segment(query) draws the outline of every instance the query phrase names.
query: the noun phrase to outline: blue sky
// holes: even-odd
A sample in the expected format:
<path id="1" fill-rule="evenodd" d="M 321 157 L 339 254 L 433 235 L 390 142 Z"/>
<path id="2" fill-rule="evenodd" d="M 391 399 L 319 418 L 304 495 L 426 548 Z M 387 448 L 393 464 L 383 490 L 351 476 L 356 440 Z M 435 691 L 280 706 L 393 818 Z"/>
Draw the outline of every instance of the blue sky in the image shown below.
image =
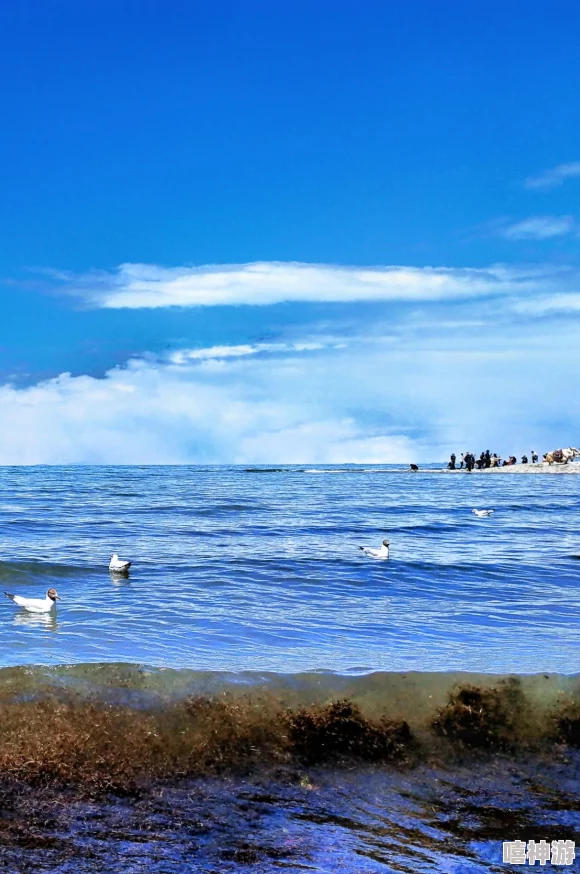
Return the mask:
<path id="1" fill-rule="evenodd" d="M 511 2 L 491 5 L 375 2 L 113 2 L 27 1 L 0 8 L 1 137 L 0 144 L 0 463 L 343 462 L 440 460 L 450 452 L 489 448 L 505 454 L 579 443 L 580 411 L 574 397 L 579 372 L 580 302 L 580 164 L 577 39 L 580 12 L 576 3 Z"/>

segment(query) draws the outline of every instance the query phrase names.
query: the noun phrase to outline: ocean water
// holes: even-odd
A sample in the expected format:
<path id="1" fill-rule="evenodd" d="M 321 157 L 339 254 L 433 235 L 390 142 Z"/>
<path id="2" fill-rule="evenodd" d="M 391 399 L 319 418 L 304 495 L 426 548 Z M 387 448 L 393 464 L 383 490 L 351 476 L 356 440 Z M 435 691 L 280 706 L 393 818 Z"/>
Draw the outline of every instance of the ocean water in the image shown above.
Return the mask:
<path id="1" fill-rule="evenodd" d="M 58 467 L 0 469 L 0 590 L 38 597 L 53 585 L 62 597 L 55 615 L 29 615 L 4 598 L 0 618 L 0 864 L 5 872 L 145 872 L 149 874 L 308 871 L 374 874 L 437 872 L 480 874 L 502 870 L 502 841 L 573 840 L 579 848 L 579 859 L 563 870 L 580 869 L 580 706 L 579 608 L 580 604 L 580 481 L 577 476 L 472 475 L 354 467 Z M 384 719 L 407 722 L 411 734 L 392 755 L 374 755 Z M 133 773 L 139 788 L 91 796 L 91 779 Z M 387 562 L 366 559 L 358 545 L 378 546 L 385 536 L 392 544 Z M 128 578 L 108 574 L 111 552 L 133 561 Z M 473 707 L 455 710 L 459 689 L 485 690 Z M 451 734 L 437 732 L 442 711 L 459 719 Z M 473 507 L 495 509 L 491 518 L 477 519 Z M 485 723 L 472 732 L 482 709 Z"/>
<path id="2" fill-rule="evenodd" d="M 580 554 L 580 481 L 574 476 L 489 476 L 394 472 L 379 468 L 287 468 L 258 472 L 239 467 L 35 467 L 0 469 L 0 589 L 38 597 L 53 585 L 62 597 L 56 616 L 38 617 L 19 610 L 7 599 L 0 613 L 0 665 L 100 662 L 133 662 L 194 670 L 300 672 L 316 670 L 342 672 L 400 671 L 579 672 L 578 611 L 580 604 Z M 378 545 L 386 535 L 392 543 L 388 562 L 369 560 L 357 546 Z M 110 576 L 107 567 L 112 551 L 133 561 L 128 579 Z M 480 520 L 470 512 L 473 507 L 494 508 L 494 516 Z"/>

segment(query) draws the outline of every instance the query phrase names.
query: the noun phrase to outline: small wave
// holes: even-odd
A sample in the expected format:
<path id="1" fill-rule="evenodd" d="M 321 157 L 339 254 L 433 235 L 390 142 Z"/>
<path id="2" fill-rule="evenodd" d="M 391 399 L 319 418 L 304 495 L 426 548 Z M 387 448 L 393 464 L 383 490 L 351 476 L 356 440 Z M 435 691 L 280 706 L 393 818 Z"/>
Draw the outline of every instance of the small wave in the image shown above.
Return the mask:
<path id="1" fill-rule="evenodd" d="M 104 491 L 108 491 L 117 498 L 132 497 L 130 498 L 143 497 L 147 497 L 144 493 L 140 492 L 126 492 L 118 491 L 112 487 L 107 487 Z"/>
<path id="2" fill-rule="evenodd" d="M 13 668 L 0 670 L 0 728 L 4 740 L 0 751 L 0 771 L 30 782 L 77 783 L 122 788 L 136 781 L 253 768 L 269 763 L 321 764 L 346 759 L 366 761 L 412 761 L 444 743 L 463 751 L 502 750 L 541 744 L 545 750 L 555 743 L 580 744 L 580 676 L 542 675 L 516 677 L 466 674 L 393 674 L 339 675 L 329 672 L 295 675 L 177 671 L 147 668 L 129 664 L 95 664 L 52 668 Z"/>
<path id="3" fill-rule="evenodd" d="M 346 469 L 304 469 L 304 473 L 320 475 L 321 474 L 327 475 L 334 474 L 378 473 L 389 473 L 394 471 L 383 469 L 351 468 Z"/>
<path id="4" fill-rule="evenodd" d="M 242 503 L 225 503 L 223 504 L 217 504 L 214 509 L 218 512 L 229 511 L 254 511 L 262 508 L 254 504 Z"/>
<path id="5" fill-rule="evenodd" d="M 323 469 L 309 468 L 303 469 L 297 472 L 312 474 L 384 474 L 399 473 L 412 474 L 417 473 L 408 467 L 394 467 L 368 468 L 361 467 L 340 469 L 334 468 L 321 468 Z M 436 473 L 440 472 L 440 468 L 432 468 L 422 467 L 419 472 Z"/>
<path id="6" fill-rule="evenodd" d="M 417 532 L 421 531 L 430 532 L 428 531 L 439 532 L 452 530 L 455 531 L 464 527 L 471 523 L 471 519 L 465 520 L 459 519 L 448 522 L 437 522 L 418 524 L 406 524 L 397 526 L 393 525 L 388 529 L 392 533 Z"/>
<path id="7" fill-rule="evenodd" d="M 57 564 L 46 560 L 39 559 L 30 561 L 0 561 L 0 580 L 14 579 L 19 577 L 28 579 L 41 577 L 44 578 L 55 578 L 78 577 L 80 568 L 78 566 L 74 567 L 66 565 Z M 84 570 L 90 570 L 89 565 Z"/>
<path id="8" fill-rule="evenodd" d="M 245 471 L 247 473 L 279 473 L 288 472 L 287 469 L 281 468 L 246 468 Z"/>

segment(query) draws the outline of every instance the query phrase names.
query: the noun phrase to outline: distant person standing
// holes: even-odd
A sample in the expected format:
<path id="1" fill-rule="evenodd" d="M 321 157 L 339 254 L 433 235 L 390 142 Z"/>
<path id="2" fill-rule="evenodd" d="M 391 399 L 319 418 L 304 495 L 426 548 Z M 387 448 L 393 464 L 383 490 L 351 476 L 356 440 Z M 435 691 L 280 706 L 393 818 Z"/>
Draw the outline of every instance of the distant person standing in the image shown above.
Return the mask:
<path id="1" fill-rule="evenodd" d="M 491 450 L 487 449 L 484 455 L 484 467 L 488 469 L 491 465 L 491 458 L 490 451 Z"/>
<path id="2" fill-rule="evenodd" d="M 538 455 L 533 449 L 531 453 L 532 464 L 536 464 L 538 461 Z"/>
<path id="3" fill-rule="evenodd" d="M 463 469 L 465 461 L 465 458 L 464 453 L 461 453 L 460 460 L 459 468 L 462 469 Z"/>

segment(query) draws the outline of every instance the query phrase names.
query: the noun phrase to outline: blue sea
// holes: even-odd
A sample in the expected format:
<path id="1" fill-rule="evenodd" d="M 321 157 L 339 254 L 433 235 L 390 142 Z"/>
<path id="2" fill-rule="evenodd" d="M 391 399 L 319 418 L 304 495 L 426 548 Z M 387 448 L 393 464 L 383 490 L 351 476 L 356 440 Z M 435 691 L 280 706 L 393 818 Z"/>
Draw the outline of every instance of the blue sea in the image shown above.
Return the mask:
<path id="1" fill-rule="evenodd" d="M 574 475 L 450 474 L 431 466 L 416 473 L 387 466 L 0 467 L 0 589 L 37 598 L 54 586 L 62 599 L 51 615 L 29 615 L 4 598 L 0 615 L 0 721 L 41 694 L 69 691 L 100 701 L 103 708 L 126 706 L 137 712 L 173 706 L 188 696 L 258 696 L 266 710 L 276 698 L 287 708 L 349 701 L 370 718 L 403 717 L 427 751 L 410 768 L 365 762 L 357 764 L 303 763 L 293 777 L 253 767 L 240 774 L 233 769 L 175 781 L 136 800 L 47 797 L 17 793 L 0 817 L 0 859 L 5 871 L 199 873 L 345 870 L 354 874 L 427 871 L 467 874 L 501 870 L 503 840 L 580 839 L 580 757 L 570 746 L 545 760 L 501 747 L 482 758 L 464 752 L 449 760 L 429 734 L 429 722 L 461 684 L 523 690 L 528 707 L 549 716 L 550 708 L 580 696 L 579 610 L 580 606 L 580 480 Z M 386 536 L 392 548 L 388 562 L 366 558 L 359 546 L 378 546 Z M 132 562 L 128 577 L 108 573 L 112 552 Z M 493 516 L 477 519 L 472 508 L 493 508 Z M 15 832 L 23 796 L 30 806 Z"/>
<path id="2" fill-rule="evenodd" d="M 61 596 L 56 617 L 37 617 L 18 610 L 6 599 L 0 615 L 0 665 L 106 662 L 132 662 L 195 670 L 297 672 L 317 670 L 341 672 L 404 671 L 579 672 L 578 624 L 580 565 L 572 556 L 580 553 L 580 480 L 573 476 L 447 474 L 398 472 L 383 468 L 105 467 L 16 467 L 0 469 L 0 587 L 16 594 L 41 597 L 53 585 Z M 378 546 L 385 536 L 391 541 L 391 558 L 385 562 L 365 558 L 358 545 Z M 133 562 L 128 579 L 111 577 L 107 568 L 112 551 Z M 490 518 L 476 518 L 471 508 L 494 508 Z"/>

